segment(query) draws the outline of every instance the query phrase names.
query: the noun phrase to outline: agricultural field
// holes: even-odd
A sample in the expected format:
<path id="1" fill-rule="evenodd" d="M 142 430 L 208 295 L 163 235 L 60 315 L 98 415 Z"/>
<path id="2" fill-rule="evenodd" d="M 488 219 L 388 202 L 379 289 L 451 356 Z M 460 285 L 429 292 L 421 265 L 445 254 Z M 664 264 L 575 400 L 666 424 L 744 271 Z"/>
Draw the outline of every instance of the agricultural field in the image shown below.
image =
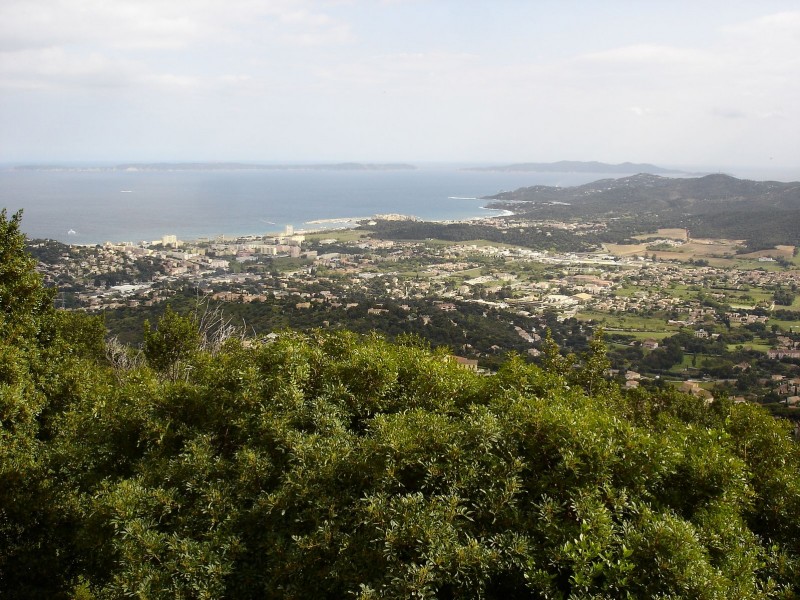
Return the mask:
<path id="1" fill-rule="evenodd" d="M 754 259 L 770 257 L 775 259 L 782 258 L 789 260 L 794 258 L 794 251 L 795 247 L 790 245 L 779 245 L 772 249 L 767 249 L 739 255 L 740 258 L 747 259 Z"/>
<path id="2" fill-rule="evenodd" d="M 800 332 L 800 320 L 788 321 L 781 320 L 775 319 L 769 319 L 767 324 L 769 328 L 775 325 L 781 330 L 787 332 Z"/>
<path id="3" fill-rule="evenodd" d="M 741 347 L 748 350 L 753 350 L 766 353 L 771 347 L 770 344 L 763 340 L 756 339 L 751 342 L 744 342 L 740 344 L 728 344 L 727 349 L 732 352 L 735 351 Z"/>
<path id="4" fill-rule="evenodd" d="M 636 256 L 645 256 L 650 257 L 654 255 L 659 260 L 677 260 L 685 263 L 691 260 L 707 260 L 711 265 L 726 266 L 732 265 L 737 252 L 744 242 L 739 240 L 694 239 L 681 245 L 668 248 L 655 247 L 651 244 L 646 243 L 636 244 L 605 244 L 605 250 L 612 255 L 622 258 L 628 258 Z M 646 236 L 637 236 L 637 239 L 645 239 L 655 237 L 668 237 L 650 234 Z M 667 230 L 671 231 L 683 231 L 681 230 Z"/>
<path id="5" fill-rule="evenodd" d="M 676 261 L 685 262 L 702 260 L 707 261 L 709 265 L 723 268 L 732 267 L 743 269 L 760 269 L 766 271 L 781 271 L 785 269 L 777 260 L 789 261 L 800 268 L 800 256 L 794 256 L 795 246 L 789 245 L 779 245 L 774 248 L 741 254 L 745 240 L 709 239 L 694 239 L 675 247 L 654 246 L 643 241 L 647 239 L 657 238 L 683 240 L 680 229 L 660 229 L 656 234 L 635 235 L 635 239 L 642 240 L 640 244 L 616 244 L 608 243 L 604 245 L 604 251 L 619 258 L 645 257 L 650 258 L 654 257 L 660 261 Z M 764 258 L 772 258 L 776 261 L 765 261 Z"/>
<path id="6" fill-rule="evenodd" d="M 682 241 L 686 241 L 688 238 L 688 231 L 684 228 L 659 228 L 655 234 L 645 234 L 638 236 L 633 236 L 637 239 L 649 239 L 654 237 L 668 239 L 672 239 Z"/>

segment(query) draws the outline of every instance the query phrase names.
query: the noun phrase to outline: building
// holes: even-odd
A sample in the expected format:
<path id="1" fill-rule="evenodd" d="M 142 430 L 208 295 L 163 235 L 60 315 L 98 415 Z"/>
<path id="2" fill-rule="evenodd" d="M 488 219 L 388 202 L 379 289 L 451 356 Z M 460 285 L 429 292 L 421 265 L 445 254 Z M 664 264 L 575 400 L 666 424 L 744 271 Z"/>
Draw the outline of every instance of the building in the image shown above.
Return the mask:
<path id="1" fill-rule="evenodd" d="M 452 359 L 455 363 L 462 367 L 474 372 L 478 372 L 478 361 L 473 359 L 469 359 L 464 357 L 458 356 L 453 356 Z"/>
<path id="2" fill-rule="evenodd" d="M 793 359 L 800 358 L 800 350 L 790 349 L 772 349 L 768 350 L 767 354 L 770 359 L 776 359 L 791 358 Z"/>
<path id="3" fill-rule="evenodd" d="M 658 348 L 659 344 L 657 340 L 650 338 L 646 339 L 642 342 L 642 347 L 649 350 L 654 350 Z"/>

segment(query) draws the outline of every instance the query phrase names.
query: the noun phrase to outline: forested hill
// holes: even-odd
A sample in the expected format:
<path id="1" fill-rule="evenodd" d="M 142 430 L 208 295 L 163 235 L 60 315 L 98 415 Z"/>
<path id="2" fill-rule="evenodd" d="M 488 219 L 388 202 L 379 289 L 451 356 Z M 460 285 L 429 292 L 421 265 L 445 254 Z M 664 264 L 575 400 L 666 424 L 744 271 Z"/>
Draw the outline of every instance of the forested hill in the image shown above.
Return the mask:
<path id="1" fill-rule="evenodd" d="M 24 248 L 18 219 L 0 212 L 0 596 L 11 598 L 148 599 L 411 598 L 797 598 L 800 591 L 800 450 L 787 425 L 752 405 L 734 405 L 723 397 L 710 404 L 669 390 L 623 390 L 603 378 L 607 363 L 599 340 L 583 356 L 563 356 L 549 343 L 541 368 L 513 359 L 492 376 L 483 376 L 461 368 L 446 351 L 433 352 L 412 335 L 393 345 L 375 335 L 287 331 L 253 340 L 202 315 L 167 313 L 145 328 L 142 348 L 126 348 L 106 339 L 101 318 L 55 310 Z"/>
<path id="2" fill-rule="evenodd" d="M 676 206 L 695 211 L 714 206 L 726 207 L 738 203 L 758 204 L 763 206 L 793 208 L 800 208 L 800 183 L 743 180 L 722 174 L 715 174 L 693 178 L 677 178 L 642 173 L 615 179 L 605 179 L 574 187 L 531 186 L 486 197 L 487 199 L 520 201 L 536 203 L 565 202 L 573 208 L 600 213 L 624 210 L 629 208 L 655 210 Z"/>
<path id="3" fill-rule="evenodd" d="M 800 183 L 744 180 L 721 174 L 692 178 L 673 178 L 647 174 L 639 174 L 617 179 L 606 179 L 579 186 L 563 188 L 544 186 L 534 186 L 496 194 L 486 198 L 497 201 L 491 206 L 502 206 L 531 217 L 568 219 L 606 217 L 631 217 L 638 218 L 656 216 L 661 226 L 689 227 L 695 237 L 722 237 L 747 240 L 755 245 L 800 244 Z M 514 202 L 509 206 L 502 202 Z"/>

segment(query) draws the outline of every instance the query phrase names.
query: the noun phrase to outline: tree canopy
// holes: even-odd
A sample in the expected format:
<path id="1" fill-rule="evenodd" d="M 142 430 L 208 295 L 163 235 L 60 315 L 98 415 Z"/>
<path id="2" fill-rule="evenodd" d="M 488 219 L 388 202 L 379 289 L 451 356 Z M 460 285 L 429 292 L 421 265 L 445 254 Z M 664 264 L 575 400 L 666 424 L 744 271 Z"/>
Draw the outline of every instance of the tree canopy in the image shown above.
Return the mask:
<path id="1" fill-rule="evenodd" d="M 723 397 L 710 404 L 675 391 L 622 390 L 601 376 L 607 364 L 599 339 L 581 356 L 561 357 L 552 343 L 542 369 L 514 357 L 488 377 L 461 368 L 443 350 L 433 351 L 411 336 L 393 344 L 376 335 L 287 330 L 263 340 L 232 337 L 220 344 L 202 345 L 197 319 L 170 312 L 145 333 L 144 360 L 130 347 L 127 361 L 112 357 L 98 318 L 52 310 L 37 278 L 29 304 L 15 304 L 3 321 L 33 323 L 17 329 L 25 344 L 0 341 L 0 591 L 13 598 L 455 598 L 796 598 L 800 591 L 800 453 L 787 424 L 750 405 L 735 405 Z M 33 265 L 2 247 L 3 273 L 18 264 L 17 279 L 34 278 Z M 3 214 L 4 244 L 15 248 L 21 234 Z"/>

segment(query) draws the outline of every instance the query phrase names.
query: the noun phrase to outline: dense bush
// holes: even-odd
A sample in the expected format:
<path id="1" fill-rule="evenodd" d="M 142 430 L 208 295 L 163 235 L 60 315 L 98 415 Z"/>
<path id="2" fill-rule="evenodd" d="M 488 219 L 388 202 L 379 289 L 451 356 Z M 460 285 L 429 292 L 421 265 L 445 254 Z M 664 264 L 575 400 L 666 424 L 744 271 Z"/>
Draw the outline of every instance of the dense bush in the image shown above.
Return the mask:
<path id="1" fill-rule="evenodd" d="M 3 324 L 27 336 L 25 345 L 0 339 L 0 591 L 9 598 L 407 598 L 598 598 L 602 597 L 793 598 L 800 592 L 800 453 L 785 424 L 755 407 L 719 400 L 711 405 L 677 392 L 622 391 L 601 377 L 607 362 L 597 341 L 583 357 L 562 357 L 549 342 L 545 370 L 512 358 L 492 377 L 473 374 L 411 336 L 394 345 L 374 335 L 284 332 L 272 339 L 205 344 L 193 319 L 170 313 L 147 331 L 145 357 L 109 362 L 102 351 L 103 326 L 96 320 L 57 312 L 37 302 L 3 307 Z M 30 273 L 4 269 L 0 296 L 20 278 L 29 283 Z"/>

